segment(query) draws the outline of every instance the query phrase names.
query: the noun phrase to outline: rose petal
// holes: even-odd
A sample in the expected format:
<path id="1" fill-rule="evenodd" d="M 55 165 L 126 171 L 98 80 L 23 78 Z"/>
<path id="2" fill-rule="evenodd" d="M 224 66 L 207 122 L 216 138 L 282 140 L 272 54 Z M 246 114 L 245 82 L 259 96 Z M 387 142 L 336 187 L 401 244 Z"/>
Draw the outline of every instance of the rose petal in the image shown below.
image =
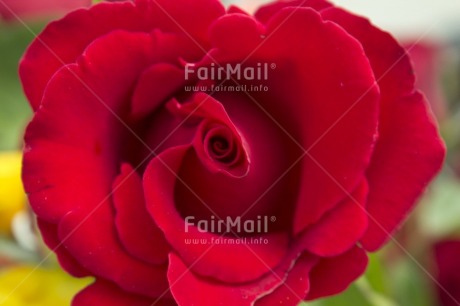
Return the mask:
<path id="1" fill-rule="evenodd" d="M 158 297 L 168 291 L 168 286 L 166 280 L 166 267 L 147 264 L 132 257 L 125 252 L 116 235 L 116 228 L 114 222 L 115 217 L 106 202 L 104 205 L 95 208 L 94 212 L 90 213 L 75 210 L 67 214 L 62 220 L 59 226 L 59 238 L 67 249 L 78 261 L 82 266 L 101 278 L 113 281 L 125 290 L 129 292 L 140 294 L 154 298 Z"/>
<path id="2" fill-rule="evenodd" d="M 23 173 L 26 190 L 30 193 L 30 202 L 38 216 L 51 223 L 59 224 L 60 240 L 81 265 L 95 274 L 116 281 L 127 290 L 153 295 L 166 289 L 164 269 L 145 265 L 128 256 L 122 248 L 115 234 L 114 216 L 109 198 L 113 181 L 116 175 L 120 156 L 113 152 L 120 152 L 118 142 L 123 139 L 112 135 L 123 135 L 124 128 L 113 114 L 121 113 L 126 96 L 132 91 L 135 82 L 144 67 L 149 66 L 153 46 L 151 36 L 147 34 L 137 34 L 125 32 L 114 32 L 97 41 L 93 42 L 76 64 L 67 66 L 57 73 L 48 87 L 43 103 L 27 131 Z M 112 268 L 121 264 L 120 270 Z M 95 215 L 89 218 L 94 209 Z M 76 227 L 83 222 L 82 228 Z M 118 48 L 121 43 L 125 48 Z M 111 109 L 107 109 L 103 103 Z"/>
<path id="3" fill-rule="evenodd" d="M 139 15 L 132 2 L 112 3 L 105 2 L 86 10 L 81 9 L 71 13 L 62 19 L 49 24 L 46 28 L 30 46 L 23 58 L 20 65 L 20 74 L 25 92 L 34 110 L 37 110 L 41 102 L 43 94 L 48 83 L 51 78 L 60 68 L 66 64 L 74 63 L 88 45 L 97 38 L 116 29 L 139 30 L 143 29 L 139 23 Z"/>
<path id="4" fill-rule="evenodd" d="M 363 245 L 369 250 L 375 250 L 381 247 L 400 222 L 404 219 L 427 184 L 439 169 L 444 155 L 444 150 L 442 142 L 434 126 L 434 120 L 423 98 L 414 92 L 414 76 L 409 59 L 404 50 L 390 35 L 376 28 L 365 19 L 351 14 L 343 10 L 335 8 L 314 7 L 320 11 L 323 18 L 335 22 L 360 41 L 369 59 L 379 85 L 382 96 L 382 108 L 379 131 L 380 138 L 368 172 L 370 185 L 369 212 L 373 217 L 366 235 L 363 239 Z M 298 5 L 298 1 L 284 3 L 280 2 L 267 8 L 263 8 L 255 15 L 263 21 L 276 12 L 275 6 L 283 6 Z M 407 169 L 405 176 L 400 175 L 401 169 Z M 409 115 L 417 120 L 405 120 Z M 310 6 L 309 1 L 302 5 Z"/>
<path id="5" fill-rule="evenodd" d="M 368 201 L 368 212 L 371 217 L 369 227 L 365 235 L 361 240 L 363 247 L 370 251 L 374 251 L 378 249 L 386 242 L 415 205 L 417 199 L 421 196 L 428 184 L 441 168 L 445 154 L 445 147 L 438 133 L 435 122 L 423 96 L 417 93 L 397 101 L 399 105 L 393 108 L 388 118 L 382 120 L 381 136 L 377 145 L 373 159 L 367 175 L 370 186 Z M 401 122 L 400 128 L 389 127 L 395 122 Z"/>
<path id="6" fill-rule="evenodd" d="M 133 306 L 150 306 L 154 303 L 159 306 L 165 305 L 176 305 L 173 301 L 164 299 L 164 300 L 157 301 L 133 294 L 128 293 L 112 283 L 97 279 L 96 282 L 86 288 L 75 296 L 72 302 L 72 306 L 99 306 L 103 305 L 120 306 L 124 306 L 128 305 Z"/>
<path id="7" fill-rule="evenodd" d="M 293 204 L 295 201 L 297 171 L 292 171 L 280 179 L 280 168 L 285 165 L 282 160 L 279 164 L 274 164 L 276 155 L 271 152 L 263 156 L 256 154 L 251 165 L 248 175 L 242 178 L 236 178 L 220 173 L 212 173 L 202 165 L 199 158 L 195 152 L 190 152 L 186 157 L 178 173 L 181 179 L 176 185 L 175 194 L 175 205 L 182 216 L 195 216 L 197 220 L 208 220 L 213 217 L 225 219 L 229 217 L 233 219 L 240 217 L 242 221 L 249 220 L 256 220 L 263 217 L 275 217 L 277 221 L 269 225 L 269 232 L 282 231 L 288 233 L 290 228 Z M 261 145 L 258 149 L 265 148 Z M 263 150 L 259 150 L 261 155 Z M 267 142 L 266 146 L 271 145 Z"/>
<path id="8" fill-rule="evenodd" d="M 287 306 L 291 305 L 294 306 L 298 305 L 306 296 L 310 287 L 309 274 L 316 261 L 312 259 L 312 255 L 303 254 L 297 261 L 293 269 L 289 273 L 287 278 L 282 285 L 269 294 L 256 301 L 255 306 L 261 306 L 282 305 Z"/>
<path id="9" fill-rule="evenodd" d="M 241 217 L 245 219 L 255 219 L 261 216 L 277 216 L 277 221 L 272 229 L 287 230 L 291 223 L 292 205 L 282 205 L 293 203 L 296 195 L 298 172 L 293 170 L 283 175 L 294 160 L 292 146 L 273 122 L 263 114 L 249 101 L 238 95 L 216 95 L 216 100 L 205 94 L 196 94 L 190 101 L 184 104 L 171 105 L 175 112 L 183 115 L 192 114 L 197 117 L 204 118 L 197 132 L 194 144 L 196 154 L 190 154 L 190 158 L 186 159 L 180 170 L 182 181 L 178 183 L 175 192 L 176 196 L 175 200 L 177 208 L 184 217 L 192 215 L 200 219 L 209 219 L 213 215 L 223 218 L 232 217 Z M 228 167 L 207 158 L 202 145 L 203 132 L 202 125 L 214 123 L 224 124 L 234 137 L 236 145 L 241 156 L 236 158 L 233 165 Z"/>
<path id="10" fill-rule="evenodd" d="M 227 10 L 227 14 L 238 14 L 249 15 L 248 13 L 241 8 L 235 5 L 230 5 Z"/>
<path id="11" fill-rule="evenodd" d="M 233 218 L 240 217 L 254 220 L 261 216 L 275 216 L 278 220 L 272 225 L 271 230 L 287 231 L 291 226 L 294 203 L 297 193 L 299 173 L 299 167 L 291 167 L 300 154 L 293 144 L 268 116 L 264 114 L 251 100 L 240 94 L 215 94 L 216 99 L 223 105 L 227 114 L 242 140 L 242 144 L 247 160 L 243 159 L 239 164 L 240 171 L 231 177 L 205 168 L 201 166 L 198 158 L 192 155 L 186 159 L 180 171 L 183 181 L 178 184 L 176 191 L 176 204 L 182 215 L 193 215 L 200 219 L 209 219 L 211 215 L 209 206 L 216 215 L 225 218 L 229 216 Z"/>
<path id="12" fill-rule="evenodd" d="M 41 102 L 44 91 L 50 79 L 60 68 L 66 64 L 74 63 L 90 43 L 99 37 L 118 29 L 136 32 L 149 32 L 156 28 L 169 32 L 173 31 L 184 36 L 188 43 L 196 49 L 200 49 L 197 45 L 207 46 L 206 38 L 203 34 L 214 20 L 225 12 L 220 2 L 215 0 L 186 1 L 180 0 L 172 2 L 165 0 L 150 1 L 140 0 L 135 2 L 128 1 L 109 3 L 111 2 L 103 2 L 92 7 L 88 10 L 78 10 L 57 21 L 50 24 L 29 47 L 20 64 L 20 74 L 25 92 L 33 108 L 37 110 Z M 196 18 L 190 18 L 190 12 L 194 12 Z M 186 35 L 183 29 L 187 29 Z"/>
<path id="13" fill-rule="evenodd" d="M 114 183 L 113 198 L 116 214 L 115 222 L 120 240 L 123 245 L 130 254 L 151 264 L 161 264 L 166 262 L 170 247 L 166 241 L 163 232 L 158 228 L 150 217 L 145 206 L 144 194 L 142 186 L 142 181 L 138 173 L 128 164 L 124 164 L 121 170 L 121 174 L 116 178 Z"/>
<path id="14" fill-rule="evenodd" d="M 460 254 L 460 240 L 444 240 L 436 243 L 433 247 L 435 263 L 436 263 L 436 289 L 440 304 L 444 306 L 455 306 L 459 304 L 460 298 L 460 292 L 459 288 L 460 284 L 460 264 L 459 260 Z"/>
<path id="15" fill-rule="evenodd" d="M 302 177 L 297 209 L 295 213 L 294 232 L 298 233 L 319 220 L 323 214 L 338 204 L 347 194 L 336 184 L 338 183 L 349 192 L 355 189 L 363 177 L 370 160 L 376 138 L 379 94 L 371 68 L 360 43 L 335 24 L 323 21 L 317 13 L 307 8 L 285 8 L 270 20 L 265 32 L 259 32 L 258 40 L 266 39 L 255 52 L 253 46 L 258 44 L 255 37 L 260 25 L 242 19 L 249 18 L 241 15 L 237 18 L 230 16 L 220 18 L 211 29 L 212 42 L 219 47 L 212 54 L 214 58 L 230 61 L 250 55 L 249 62 L 276 62 L 276 70 L 271 72 L 269 80 L 270 88 L 269 94 L 254 95 L 255 100 L 263 101 L 263 108 L 275 118 L 286 132 L 310 154 L 302 162 Z M 238 39 L 234 28 L 247 37 L 242 42 Z M 224 44 L 218 37 L 230 38 Z M 328 174 L 332 175 L 337 182 L 332 181 Z M 246 30 L 242 31 L 244 25 Z"/>
<path id="16" fill-rule="evenodd" d="M 356 247 L 346 253 L 336 257 L 328 258 L 323 258 L 310 273 L 310 281 L 311 285 L 309 294 L 307 296 L 306 300 L 313 300 L 321 297 L 335 295 L 345 290 L 353 281 L 364 273 L 368 262 L 367 254 L 360 248 Z"/>
<path id="17" fill-rule="evenodd" d="M 305 234 L 302 238 L 302 243 L 308 251 L 322 257 L 328 257 L 340 255 L 354 246 L 364 234 L 367 228 L 368 222 L 367 212 L 365 207 L 368 191 L 368 185 L 364 180 L 357 189 L 351 196 L 325 215 L 318 223 L 307 229 Z"/>
<path id="18" fill-rule="evenodd" d="M 140 10 L 144 10 L 148 12 L 148 16 L 156 27 L 165 32 L 172 32 L 184 34 L 194 40 L 196 44 L 206 48 L 208 45 L 208 32 L 209 27 L 214 21 L 225 13 L 225 8 L 219 0 L 196 0 L 192 1 L 186 0 L 171 1 L 167 0 L 158 0 L 154 1 L 148 0 L 137 0 L 136 2 Z"/>
<path id="19" fill-rule="evenodd" d="M 324 18 L 337 22 L 361 42 L 369 59 L 380 86 L 382 95 L 379 131 L 379 138 L 367 174 L 370 188 L 368 203 L 368 211 L 371 216 L 368 230 L 362 241 L 363 246 L 368 250 L 373 251 L 379 249 L 389 238 L 396 228 L 406 217 L 428 184 L 441 167 L 445 153 L 445 148 L 437 130 L 435 121 L 424 97 L 418 93 L 414 92 L 414 76 L 410 61 L 404 49 L 388 34 L 371 25 L 366 19 L 354 16 L 347 12 L 337 9 L 331 9 L 322 12 Z"/>
<path id="20" fill-rule="evenodd" d="M 84 277 L 89 276 L 92 274 L 81 266 L 76 260 L 64 247 L 58 236 L 58 227 L 39 218 L 37 218 L 37 225 L 40 231 L 42 238 L 47 246 L 57 255 L 58 261 L 61 267 L 66 271 L 72 275 L 76 277 Z"/>
<path id="21" fill-rule="evenodd" d="M 145 129 L 143 140 L 147 143 L 149 148 L 147 150 L 143 144 L 139 145 L 139 141 L 134 138 L 135 146 L 131 151 L 134 153 L 139 154 L 139 157 L 134 164 L 140 164 L 148 156 L 152 155 L 152 151 L 157 154 L 173 147 L 192 144 L 192 143 L 196 133 L 196 121 L 192 118 L 187 119 L 181 116 L 174 115 L 168 108 L 168 106 L 172 100 L 171 100 L 165 105 L 163 105 L 155 111 L 153 115 L 146 120 L 148 126 Z M 135 148 L 139 148 L 139 150 L 134 149 Z"/>
<path id="22" fill-rule="evenodd" d="M 235 51 L 233 58 L 238 59 L 240 62 L 246 58 L 241 56 L 246 49 L 255 50 L 262 40 L 261 35 L 265 28 L 255 20 L 252 16 L 241 14 L 231 14 L 229 15 L 224 15 L 215 22 L 210 29 L 210 37 L 212 45 L 215 48 L 225 50 L 230 53 L 230 50 Z"/>
<path id="23" fill-rule="evenodd" d="M 207 232 L 200 232 L 197 227 L 189 224 L 194 220 L 188 220 L 187 225 L 184 219 L 176 210 L 174 199 L 174 189 L 178 180 L 176 176 L 187 153 L 191 151 L 188 145 L 167 150 L 152 160 L 145 173 L 144 180 L 144 189 L 146 194 L 147 208 L 171 245 L 189 265 L 196 262 L 193 266 L 193 271 L 203 276 L 209 276 L 227 282 L 243 282 L 252 280 L 261 276 L 277 265 L 286 253 L 288 238 L 286 234 L 267 234 L 256 238 L 267 239 L 267 243 L 251 244 L 237 244 L 217 243 L 221 236 Z M 226 257 L 230 260 L 222 260 Z"/>
<path id="24" fill-rule="evenodd" d="M 126 129 L 118 120 L 127 94 L 131 91 L 135 81 L 144 67 L 148 65 L 153 46 L 149 35 L 123 32 L 114 32 L 94 42 L 80 59 L 78 65 L 69 65 L 58 72 L 48 86 L 42 106 L 28 126 L 25 137 L 26 146 L 24 156 L 23 181 L 34 211 L 43 219 L 56 224 L 62 216 L 74 208 L 80 206 L 91 208 L 91 203 L 102 201 L 110 191 L 113 178 L 117 170 L 118 149 L 120 138 L 111 137 L 115 133 L 123 134 Z M 126 48 L 117 48 L 121 42 Z"/>
<path id="25" fill-rule="evenodd" d="M 435 117 L 439 121 L 447 120 L 448 104 L 445 91 L 442 84 L 443 80 L 443 70 L 442 65 L 440 65 L 444 51 L 444 47 L 441 43 L 427 40 L 417 41 L 406 40 L 402 45 L 407 51 L 414 69 L 416 76 L 416 87 L 422 90 L 426 98 Z"/>
<path id="26" fill-rule="evenodd" d="M 173 65 L 164 63 L 154 65 L 145 71 L 141 77 L 138 83 L 132 99 L 132 106 L 131 113 L 134 120 L 138 120 L 143 117 L 151 113 L 163 103 L 165 103 L 184 83 L 184 71 Z"/>
<path id="27" fill-rule="evenodd" d="M 303 283 L 299 286 L 295 285 L 295 291 L 300 293 L 305 283 L 308 283 L 307 274 L 312 264 L 316 262 L 316 258 L 306 256 L 301 259 L 293 258 L 289 258 L 276 269 L 271 271 L 264 277 L 248 284 L 239 285 L 220 283 L 208 278 L 200 278 L 191 271 L 177 255 L 171 252 L 170 259 L 170 265 L 168 271 L 168 277 L 172 294 L 179 305 L 191 304 L 196 305 L 220 305 L 225 300 L 225 304 L 241 306 L 246 305 L 253 305 L 254 301 L 270 293 L 275 292 L 274 300 L 282 290 L 283 284 L 287 281 L 290 285 L 295 279 Z M 302 280 L 297 277 L 304 272 L 306 279 Z M 278 287 L 280 291 L 276 291 Z"/>
<path id="28" fill-rule="evenodd" d="M 311 8 L 317 11 L 320 11 L 327 8 L 333 6 L 328 2 L 323 0 L 291 0 L 287 1 L 279 1 L 270 3 L 263 6 L 259 8 L 256 12 L 254 16 L 260 21 L 265 24 L 269 22 L 270 18 L 271 18 L 284 8 L 289 7 L 306 7 Z"/>
<path id="29" fill-rule="evenodd" d="M 223 105 L 209 95 L 202 93 L 194 94 L 193 100 L 183 105 L 176 103 L 176 111 L 202 118 L 202 121 L 198 128 L 194 141 L 195 152 L 204 166 L 213 173 L 222 173 L 227 174 L 235 178 L 241 178 L 248 174 L 250 166 L 250 158 L 248 150 L 248 146 L 240 133 L 228 115 Z M 225 129 L 230 135 L 230 142 L 234 142 L 236 154 L 231 166 L 227 167 L 211 159 L 206 152 L 206 134 L 213 125 L 218 125 Z"/>

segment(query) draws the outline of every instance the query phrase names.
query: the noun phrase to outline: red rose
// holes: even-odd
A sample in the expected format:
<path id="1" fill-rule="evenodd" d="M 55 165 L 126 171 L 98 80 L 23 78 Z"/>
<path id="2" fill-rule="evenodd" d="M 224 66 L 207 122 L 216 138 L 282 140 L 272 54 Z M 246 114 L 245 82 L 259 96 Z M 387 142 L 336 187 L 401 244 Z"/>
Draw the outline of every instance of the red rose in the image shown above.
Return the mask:
<path id="1" fill-rule="evenodd" d="M 77 296 L 73 305 L 150 305 L 154 303 L 189 305 L 256 305 L 292 304 L 341 292 L 366 269 L 366 252 L 379 249 L 405 217 L 443 162 L 444 148 L 423 95 L 415 90 L 411 65 L 404 51 L 390 35 L 375 28 L 367 21 L 322 1 L 276 2 L 260 9 L 253 18 L 233 6 L 227 12 L 217 0 L 140 0 L 135 2 L 103 3 L 86 10 L 79 10 L 48 26 L 28 50 L 20 66 L 20 75 L 35 115 L 26 132 L 23 179 L 45 241 L 56 252 L 63 267 L 74 276 L 96 276 L 96 282 Z M 218 71 L 230 67 L 227 74 Z M 242 92 L 235 87 L 245 85 Z M 216 91 L 194 92 L 199 89 Z"/>
<path id="2" fill-rule="evenodd" d="M 437 272 L 436 283 L 439 305 L 442 306 L 457 306 L 460 300 L 460 241 L 456 240 L 448 240 L 439 242 L 434 246 L 435 260 Z"/>
<path id="3" fill-rule="evenodd" d="M 2 0 L 0 3 L 0 16 L 7 20 L 14 20 L 18 18 L 25 18 L 34 17 L 57 13 L 68 12 L 79 7 L 88 6 L 91 4 L 91 0 Z"/>
<path id="4" fill-rule="evenodd" d="M 443 49 L 443 46 L 430 41 L 414 42 L 406 41 L 403 46 L 406 48 L 413 63 L 414 70 L 416 75 L 416 86 L 423 91 L 429 102 L 432 110 L 436 118 L 441 122 L 446 119 L 447 103 L 443 90 L 441 80 L 442 80 L 440 67 L 442 67 L 440 60 Z"/>

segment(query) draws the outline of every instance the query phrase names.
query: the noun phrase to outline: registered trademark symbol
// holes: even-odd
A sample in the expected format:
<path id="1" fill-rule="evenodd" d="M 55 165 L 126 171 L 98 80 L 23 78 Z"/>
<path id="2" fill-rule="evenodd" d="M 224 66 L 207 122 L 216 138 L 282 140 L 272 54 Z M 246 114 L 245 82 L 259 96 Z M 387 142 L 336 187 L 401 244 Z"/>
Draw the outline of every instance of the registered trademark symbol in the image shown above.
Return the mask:
<path id="1" fill-rule="evenodd" d="M 277 64 L 273 63 L 270 65 L 271 69 L 274 69 L 272 70 L 276 69 L 276 65 Z"/>
<path id="2" fill-rule="evenodd" d="M 271 222 L 275 222 L 276 221 L 276 217 L 274 216 L 273 216 L 270 218 Z"/>

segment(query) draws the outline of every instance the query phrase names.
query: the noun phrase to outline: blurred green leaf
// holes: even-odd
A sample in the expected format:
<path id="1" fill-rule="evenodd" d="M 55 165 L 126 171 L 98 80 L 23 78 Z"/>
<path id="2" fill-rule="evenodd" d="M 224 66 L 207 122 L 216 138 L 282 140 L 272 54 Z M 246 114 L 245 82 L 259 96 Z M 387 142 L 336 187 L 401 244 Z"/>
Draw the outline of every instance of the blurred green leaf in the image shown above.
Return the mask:
<path id="1" fill-rule="evenodd" d="M 420 223 L 423 224 L 422 230 L 428 235 L 432 237 L 439 238 L 446 236 L 455 232 L 460 229 L 460 224 L 459 220 L 460 212 L 460 185 L 459 181 L 452 177 L 446 175 L 438 178 L 432 186 L 425 198 L 420 209 Z"/>
<path id="2" fill-rule="evenodd" d="M 382 294 L 389 294 L 388 289 L 386 283 L 385 284 L 386 278 L 384 273 L 384 269 L 381 262 L 378 254 L 369 254 L 369 264 L 366 271 L 366 277 L 369 282 L 369 284 L 372 288 L 374 290 Z"/>
<path id="3" fill-rule="evenodd" d="M 364 296 L 357 286 L 358 285 L 354 284 L 344 292 L 336 296 L 319 300 L 314 302 L 306 302 L 299 305 L 304 306 L 350 306 L 354 305 L 365 306 L 376 306 L 369 303 L 369 302 Z"/>
<path id="4" fill-rule="evenodd" d="M 410 259 L 409 258 L 400 261 L 392 270 L 392 284 L 396 299 L 400 305 L 432 306 L 437 304 L 433 300 L 432 286 L 428 277 L 425 272 L 421 270 L 419 266 Z"/>
<path id="5" fill-rule="evenodd" d="M 17 71 L 19 61 L 27 46 L 35 36 L 20 23 L 10 24 L 2 24 L 0 21 L 0 150 L 12 150 L 20 147 L 22 135 L 26 124 L 31 115 L 31 111 L 22 90 Z M 43 28 L 43 24 L 30 25 L 34 33 L 38 33 Z"/>
<path id="6" fill-rule="evenodd" d="M 356 285 L 360 290 L 364 297 L 366 297 L 367 301 L 369 301 L 371 305 L 378 306 L 396 306 L 398 305 L 389 298 L 378 292 L 373 289 L 371 285 L 365 277 L 363 277 L 357 281 Z"/>
<path id="7" fill-rule="evenodd" d="M 385 268 L 381 262 L 379 253 L 375 254 L 369 254 L 369 263 L 365 274 L 368 281 L 373 290 L 379 293 L 379 294 L 388 295 L 390 294 L 390 288 L 388 288 L 388 277 L 385 272 Z"/>
<path id="8" fill-rule="evenodd" d="M 365 278 L 361 278 L 352 285 L 351 284 L 350 288 L 343 293 L 339 295 L 332 297 L 313 302 L 306 302 L 300 305 L 302 306 L 353 306 L 357 305 L 362 306 L 398 306 L 389 299 L 373 291 L 368 283 Z M 416 304 L 410 304 L 413 305 L 418 305 Z"/>

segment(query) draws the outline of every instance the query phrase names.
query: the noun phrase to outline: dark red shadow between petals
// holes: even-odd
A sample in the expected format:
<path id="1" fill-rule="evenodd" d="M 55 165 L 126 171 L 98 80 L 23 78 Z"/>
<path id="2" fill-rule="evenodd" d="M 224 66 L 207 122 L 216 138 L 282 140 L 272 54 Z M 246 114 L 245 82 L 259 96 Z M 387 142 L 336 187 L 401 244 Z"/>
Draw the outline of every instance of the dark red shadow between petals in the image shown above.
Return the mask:
<path id="1" fill-rule="evenodd" d="M 166 263 L 170 247 L 166 240 L 162 231 L 158 228 L 150 217 L 146 208 L 142 181 L 138 173 L 129 164 L 124 164 L 121 169 L 121 173 L 115 180 L 113 187 L 113 198 L 115 210 L 115 221 L 117 232 L 122 244 L 130 254 L 151 264 L 157 265 Z"/>

